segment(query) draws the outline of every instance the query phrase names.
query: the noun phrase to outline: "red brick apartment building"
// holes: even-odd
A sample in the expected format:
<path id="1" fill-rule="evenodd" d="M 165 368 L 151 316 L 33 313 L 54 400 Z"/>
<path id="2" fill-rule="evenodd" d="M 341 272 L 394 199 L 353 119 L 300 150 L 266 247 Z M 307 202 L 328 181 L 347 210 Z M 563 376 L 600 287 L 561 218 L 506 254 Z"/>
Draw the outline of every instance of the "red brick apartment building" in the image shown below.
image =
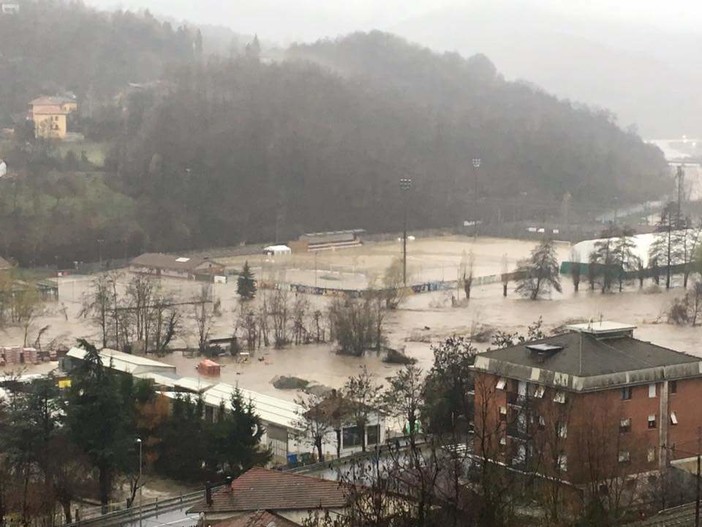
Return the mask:
<path id="1" fill-rule="evenodd" d="M 612 478 L 630 479 L 635 474 L 654 474 L 665 467 L 695 456 L 697 451 L 698 429 L 702 424 L 702 359 L 633 338 L 634 327 L 610 322 L 570 325 L 568 333 L 480 354 L 475 360 L 475 452 L 483 456 L 516 468 L 527 469 L 577 485 Z"/>

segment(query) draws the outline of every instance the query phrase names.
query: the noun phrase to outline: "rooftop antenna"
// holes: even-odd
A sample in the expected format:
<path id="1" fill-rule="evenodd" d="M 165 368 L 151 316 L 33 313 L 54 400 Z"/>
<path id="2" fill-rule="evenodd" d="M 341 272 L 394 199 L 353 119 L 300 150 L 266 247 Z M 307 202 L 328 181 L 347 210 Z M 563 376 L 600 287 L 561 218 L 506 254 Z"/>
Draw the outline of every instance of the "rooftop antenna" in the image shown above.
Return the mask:
<path id="1" fill-rule="evenodd" d="M 602 325 L 603 319 L 603 315 L 604 314 L 600 313 L 599 318 L 599 323 L 601 327 Z"/>

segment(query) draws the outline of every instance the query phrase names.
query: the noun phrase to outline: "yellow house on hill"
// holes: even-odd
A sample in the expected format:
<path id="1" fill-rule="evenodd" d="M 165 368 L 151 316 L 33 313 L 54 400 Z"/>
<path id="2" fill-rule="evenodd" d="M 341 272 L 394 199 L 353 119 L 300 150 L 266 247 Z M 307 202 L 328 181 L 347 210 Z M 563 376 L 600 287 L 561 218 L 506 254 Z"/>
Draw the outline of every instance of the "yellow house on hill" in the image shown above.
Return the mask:
<path id="1" fill-rule="evenodd" d="M 34 122 L 35 128 L 35 137 L 59 139 L 65 138 L 67 133 L 67 116 L 72 112 L 77 110 L 77 102 L 72 99 L 64 97 L 39 97 L 29 103 L 29 118 Z"/>

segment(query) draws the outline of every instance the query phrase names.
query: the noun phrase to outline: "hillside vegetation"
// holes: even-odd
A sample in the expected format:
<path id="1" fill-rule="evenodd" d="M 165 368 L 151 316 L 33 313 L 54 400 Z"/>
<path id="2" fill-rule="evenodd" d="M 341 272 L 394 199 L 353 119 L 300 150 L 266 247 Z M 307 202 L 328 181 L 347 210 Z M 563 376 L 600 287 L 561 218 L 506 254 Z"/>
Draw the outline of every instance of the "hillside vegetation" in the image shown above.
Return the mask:
<path id="1" fill-rule="evenodd" d="M 10 125 L 11 121 L 23 118 L 29 101 L 40 95 L 52 95 L 69 91 L 76 94 L 83 107 L 82 113 L 87 114 L 92 107 L 111 102 L 111 98 L 129 83 L 142 83 L 159 79 L 166 64 L 192 59 L 201 45 L 198 32 L 184 27 L 173 28 L 169 23 L 160 22 L 151 15 L 117 11 L 112 13 L 100 12 L 86 7 L 80 2 L 70 2 L 59 0 L 36 0 L 21 2 L 21 10 L 17 14 L 0 16 L 0 125 Z"/>
<path id="2" fill-rule="evenodd" d="M 84 31 L 97 35 L 104 51 L 119 47 L 117 72 L 89 61 L 72 63 L 72 72 L 56 72 L 57 82 L 81 94 L 98 85 L 106 92 L 117 91 L 130 79 L 161 79 L 161 88 L 136 91 L 87 119 L 86 135 L 109 145 L 104 168 L 76 155 L 58 159 L 51 144 L 19 142 L 4 149 L 17 176 L 11 181 L 13 193 L 0 193 L 0 251 L 28 263 L 96 259 L 99 244 L 104 259 L 147 250 L 182 250 L 257 241 L 286 240 L 303 232 L 361 227 L 372 231 L 397 230 L 402 224 L 403 198 L 409 199 L 411 228 L 453 226 L 475 215 L 475 203 L 483 219 L 519 216 L 518 201 L 527 195 L 542 202 L 542 217 L 559 217 L 564 195 L 571 194 L 574 210 L 605 207 L 620 195 L 620 202 L 635 202 L 657 196 L 665 186 L 665 162 L 660 151 L 617 127 L 609 114 L 561 101 L 528 85 L 505 82 L 487 58 L 438 55 L 385 33 L 355 34 L 343 39 L 290 48 L 285 61 L 268 61 L 253 44 L 241 56 L 203 57 L 193 51 L 192 30 L 173 31 L 147 16 L 99 14 L 75 5 L 63 7 L 54 2 L 37 4 L 37 8 L 75 10 L 102 25 L 102 31 L 75 26 L 75 39 Z M 50 62 L 55 52 L 32 46 L 25 51 L 37 63 Z M 402 196 L 398 182 L 403 177 L 413 178 L 413 190 Z M 476 179 L 472 163 L 474 156 L 483 159 Z M 53 75 L 49 72 L 42 81 L 24 81 L 37 87 Z M 140 67 L 150 56 L 158 67 Z"/>

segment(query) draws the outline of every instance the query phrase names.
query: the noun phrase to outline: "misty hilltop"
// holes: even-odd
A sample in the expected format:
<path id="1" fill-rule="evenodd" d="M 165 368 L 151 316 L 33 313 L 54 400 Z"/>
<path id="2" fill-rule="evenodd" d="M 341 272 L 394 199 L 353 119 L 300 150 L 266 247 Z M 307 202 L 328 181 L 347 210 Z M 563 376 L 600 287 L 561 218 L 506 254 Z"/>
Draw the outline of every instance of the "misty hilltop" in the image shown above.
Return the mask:
<path id="1" fill-rule="evenodd" d="M 386 33 L 370 32 L 294 47 L 272 59 L 255 41 L 223 58 L 204 54 L 196 29 L 159 22 L 149 15 L 101 14 L 71 3 L 64 16 L 99 24 L 100 30 L 80 28 L 50 36 L 31 19 L 41 11 L 23 11 L 22 38 L 54 45 L 6 46 L 6 33 L 0 30 L 1 66 L 12 69 L 17 63 L 42 65 L 64 56 L 90 59 L 69 61 L 62 67 L 15 69 L 21 82 L 2 86 L 10 96 L 0 99 L 0 115 L 13 115 L 22 110 L 28 98 L 49 89 L 74 91 L 81 106 L 73 126 L 89 141 L 99 141 L 106 152 L 104 165 L 80 158 L 80 144 L 69 158 L 70 145 L 10 143 L 0 152 L 17 173 L 16 196 L 0 195 L 0 223 L 7 252 L 21 259 L 89 258 L 99 238 L 105 255 L 207 247 L 257 241 L 286 240 L 305 232 L 354 228 L 393 232 L 402 220 L 399 178 L 413 178 L 411 228 L 455 226 L 478 214 L 486 221 L 514 220 L 529 214 L 523 204 L 528 199 L 543 219 L 560 215 L 563 200 L 572 200 L 572 214 L 587 215 L 612 205 L 617 194 L 634 203 L 657 197 L 668 185 L 665 161 L 660 150 L 643 142 L 634 132 L 620 129 L 609 112 L 562 100 L 527 83 L 506 81 L 487 57 L 437 53 Z M 478 172 L 472 167 L 472 158 L 482 159 Z M 136 67 L 151 58 L 152 68 Z"/>
<path id="2" fill-rule="evenodd" d="M 559 96 L 610 109 L 624 128 L 635 124 L 646 138 L 702 135 L 702 104 L 695 88 L 702 82 L 699 51 L 702 41 L 698 28 L 702 21 L 702 7 L 692 2 L 584 0 L 415 0 L 411 2 L 358 0 L 350 4 L 313 0 L 282 2 L 247 0 L 228 2 L 202 0 L 196 3 L 184 0 L 86 0 L 91 4 L 106 7 L 148 8 L 159 14 L 200 23 L 225 25 L 240 33 L 254 35 L 277 43 L 307 42 L 357 31 L 381 30 L 402 36 L 438 51 L 457 51 L 466 56 L 482 53 L 488 55 L 507 79 L 526 79 Z"/>

